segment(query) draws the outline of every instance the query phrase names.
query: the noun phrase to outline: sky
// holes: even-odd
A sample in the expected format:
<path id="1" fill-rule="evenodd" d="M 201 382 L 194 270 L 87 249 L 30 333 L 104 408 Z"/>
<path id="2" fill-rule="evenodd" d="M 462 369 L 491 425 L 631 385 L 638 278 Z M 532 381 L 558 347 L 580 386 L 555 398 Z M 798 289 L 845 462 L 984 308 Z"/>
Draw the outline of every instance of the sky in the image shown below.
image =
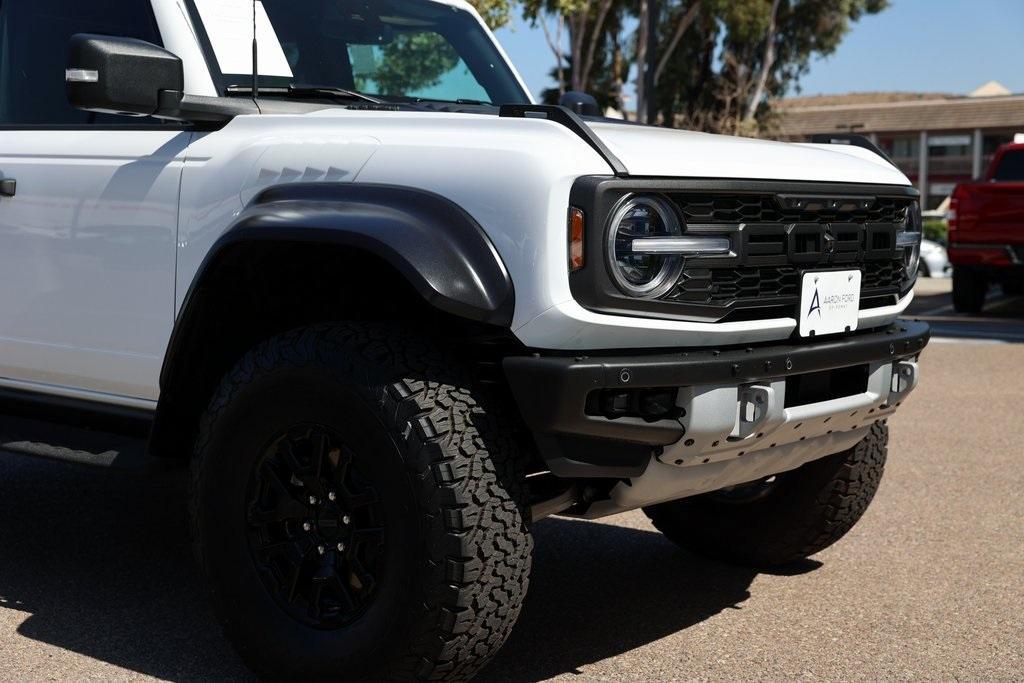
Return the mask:
<path id="1" fill-rule="evenodd" d="M 875 91 L 943 92 L 966 94 L 989 80 L 998 80 L 1013 92 L 1024 92 L 1024 0 L 892 0 L 890 8 L 877 15 L 865 17 L 855 24 L 834 54 L 813 61 L 809 72 L 799 83 L 804 95 Z M 513 27 L 498 30 L 498 37 L 534 95 L 553 84 L 548 74 L 554 65 L 554 58 L 539 27 L 535 29 L 520 18 Z"/>

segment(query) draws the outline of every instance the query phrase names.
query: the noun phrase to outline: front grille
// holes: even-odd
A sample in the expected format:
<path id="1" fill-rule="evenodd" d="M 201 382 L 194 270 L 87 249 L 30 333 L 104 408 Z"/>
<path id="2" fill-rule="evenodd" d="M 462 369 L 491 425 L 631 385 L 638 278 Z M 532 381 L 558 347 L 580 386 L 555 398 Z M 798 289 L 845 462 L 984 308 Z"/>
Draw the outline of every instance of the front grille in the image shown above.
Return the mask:
<path id="1" fill-rule="evenodd" d="M 748 300 L 763 296 L 772 297 L 794 296 L 799 294 L 799 277 L 797 269 L 791 266 L 773 266 L 751 267 L 702 268 L 685 268 L 674 288 L 664 296 L 664 300 L 701 304 L 729 303 L 734 300 Z"/>
<path id="2" fill-rule="evenodd" d="M 862 290 L 876 290 L 885 289 L 898 290 L 904 279 L 904 270 L 901 259 L 882 261 L 866 261 L 862 270 Z"/>
<path id="3" fill-rule="evenodd" d="M 800 294 L 800 271 L 792 266 L 766 266 L 761 267 L 713 268 L 686 268 L 673 289 L 663 297 L 665 300 L 701 304 L 727 303 L 736 300 L 751 300 L 763 297 L 794 297 Z M 862 293 L 885 294 L 876 290 L 890 290 L 897 291 L 903 278 L 903 270 L 901 260 L 875 262 L 864 262 L 862 269 Z"/>
<path id="4" fill-rule="evenodd" d="M 893 304 L 906 283 L 901 254 L 896 247 L 896 232 L 905 224 L 910 199 L 853 196 L 828 198 L 794 197 L 772 194 L 677 193 L 668 195 L 685 221 L 687 234 L 729 235 L 733 253 L 727 256 L 688 257 L 675 285 L 660 300 L 686 306 L 701 317 L 717 319 L 751 319 L 751 314 L 737 315 L 742 309 L 759 309 L 768 315 L 794 315 L 800 292 L 801 273 L 808 270 L 857 269 L 862 271 L 862 307 Z"/>
<path id="5" fill-rule="evenodd" d="M 796 317 L 803 276 L 808 271 L 859 269 L 862 274 L 861 309 L 873 309 L 892 305 L 909 290 L 913 279 L 906 277 L 895 237 L 906 225 L 918 193 L 911 187 L 882 185 L 695 178 L 610 178 L 606 176 L 584 176 L 573 183 L 569 205 L 580 208 L 586 217 L 585 266 L 568 274 L 573 299 L 589 310 L 607 314 L 710 323 Z M 669 262 L 680 274 L 669 288 L 659 287 L 657 297 L 638 296 L 625 290 L 615 278 L 607 249 L 613 215 L 631 195 L 654 196 L 673 204 L 686 236 L 728 237 L 730 253 L 683 257 L 683 263 Z"/>
<path id="6" fill-rule="evenodd" d="M 688 193 L 671 196 L 687 223 L 789 223 L 808 222 L 819 223 L 842 222 L 865 223 L 901 223 L 906 219 L 907 201 L 891 198 L 875 198 L 872 204 L 866 209 L 860 207 L 856 197 L 837 198 L 839 205 L 833 208 L 813 203 L 809 197 L 802 210 L 785 206 L 772 194 L 735 195 L 707 193 Z"/>

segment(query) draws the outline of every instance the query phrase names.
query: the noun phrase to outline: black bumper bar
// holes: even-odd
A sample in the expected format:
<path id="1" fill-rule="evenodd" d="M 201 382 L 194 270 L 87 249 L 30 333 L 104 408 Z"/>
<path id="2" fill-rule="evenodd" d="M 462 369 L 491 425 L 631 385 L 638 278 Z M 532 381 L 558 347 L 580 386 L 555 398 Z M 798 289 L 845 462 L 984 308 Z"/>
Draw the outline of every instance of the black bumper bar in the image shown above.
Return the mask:
<path id="1" fill-rule="evenodd" d="M 873 362 L 901 359 L 917 355 L 929 341 L 929 328 L 926 323 L 901 320 L 887 328 L 836 339 L 804 343 L 784 343 L 736 348 L 691 350 L 683 352 L 592 357 L 520 356 L 505 358 L 504 365 L 506 375 L 525 421 L 537 436 L 571 436 L 597 440 L 612 440 L 621 443 L 643 445 L 647 448 L 676 443 L 685 433 L 678 419 L 645 420 L 639 417 L 620 417 L 612 419 L 599 415 L 588 415 L 585 410 L 588 394 L 599 389 L 635 389 L 741 383 L 842 368 Z"/>

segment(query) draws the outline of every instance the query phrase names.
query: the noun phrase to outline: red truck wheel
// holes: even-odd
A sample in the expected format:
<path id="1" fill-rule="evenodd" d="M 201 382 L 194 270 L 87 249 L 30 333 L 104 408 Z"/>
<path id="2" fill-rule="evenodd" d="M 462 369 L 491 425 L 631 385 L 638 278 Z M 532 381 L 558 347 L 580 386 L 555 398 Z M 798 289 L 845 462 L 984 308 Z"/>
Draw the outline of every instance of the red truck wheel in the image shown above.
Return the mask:
<path id="1" fill-rule="evenodd" d="M 987 279 L 984 275 L 976 270 L 960 266 L 954 266 L 952 296 L 954 309 L 959 312 L 968 313 L 979 313 L 983 307 L 988 286 Z"/>

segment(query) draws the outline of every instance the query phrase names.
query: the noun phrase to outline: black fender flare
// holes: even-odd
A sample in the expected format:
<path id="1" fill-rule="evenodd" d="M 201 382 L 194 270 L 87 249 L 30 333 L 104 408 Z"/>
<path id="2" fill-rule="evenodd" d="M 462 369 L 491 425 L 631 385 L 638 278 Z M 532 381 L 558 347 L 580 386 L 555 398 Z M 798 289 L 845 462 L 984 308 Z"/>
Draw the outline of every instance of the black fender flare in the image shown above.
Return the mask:
<path id="1" fill-rule="evenodd" d="M 427 303 L 453 315 L 502 327 L 510 327 L 514 308 L 514 287 L 509 274 L 495 247 L 478 223 L 457 204 L 433 192 L 408 187 L 379 184 L 343 183 L 295 183 L 271 187 L 260 192 L 209 250 L 193 278 L 176 321 L 168 351 L 172 351 L 180 327 L 187 325 L 194 296 L 223 253 L 242 242 L 273 241 L 296 243 L 318 243 L 358 248 L 380 257 L 402 274 Z"/>
<path id="2" fill-rule="evenodd" d="M 438 194 L 414 188 L 379 184 L 345 183 L 296 183 L 271 187 L 260 192 L 212 246 L 193 277 L 171 333 L 160 375 L 161 396 L 150 444 L 151 451 L 164 450 L 159 441 L 172 437 L 165 428 L 181 410 L 189 410 L 177 398 L 181 368 L 188 366 L 186 355 L 197 338 L 209 287 L 225 258 L 237 247 L 251 246 L 255 242 L 340 246 L 368 252 L 393 267 L 429 305 L 452 315 L 497 327 L 511 327 L 514 304 L 513 282 L 495 247 L 478 223 L 464 209 Z"/>
<path id="3" fill-rule="evenodd" d="M 435 193 L 415 188 L 378 184 L 346 183 L 293 183 L 263 189 L 209 251 L 193 280 L 193 288 L 221 252 L 242 241 L 316 242 L 360 248 L 382 258 L 402 274 L 429 304 L 460 317 L 504 327 L 511 325 L 514 302 L 513 282 L 495 247 L 478 223 L 457 204 Z"/>
<path id="4" fill-rule="evenodd" d="M 161 374 L 161 386 L 165 386 L 178 343 L 190 325 L 197 293 L 223 253 L 243 242 L 264 241 L 318 243 L 357 248 L 376 255 L 400 272 L 428 304 L 457 316 L 505 328 L 511 327 L 514 305 L 514 288 L 510 275 L 492 242 L 476 221 L 457 204 L 433 192 L 402 186 L 354 183 L 295 183 L 276 186 L 261 191 L 209 250 L 194 276 L 174 325 Z"/>

